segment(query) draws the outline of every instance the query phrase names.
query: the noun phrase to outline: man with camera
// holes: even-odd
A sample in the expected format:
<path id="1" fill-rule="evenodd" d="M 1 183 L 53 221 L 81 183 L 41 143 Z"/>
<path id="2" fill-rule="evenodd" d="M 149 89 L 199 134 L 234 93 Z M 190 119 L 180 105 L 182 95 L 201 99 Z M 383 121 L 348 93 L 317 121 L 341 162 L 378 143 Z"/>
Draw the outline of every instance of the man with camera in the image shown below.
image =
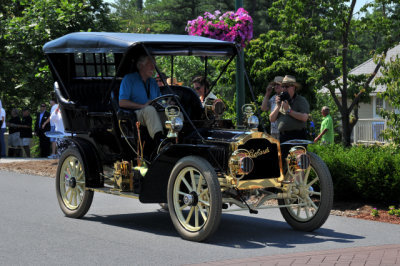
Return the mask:
<path id="1" fill-rule="evenodd" d="M 274 110 L 276 105 L 276 98 L 282 91 L 281 85 L 283 78 L 282 76 L 276 76 L 273 81 L 268 84 L 264 98 L 261 106 L 261 110 L 263 111 Z M 276 120 L 275 122 L 271 122 L 271 133 L 270 133 L 274 138 L 279 139 L 279 135 L 278 124 Z M 270 96 L 274 89 L 275 93 L 270 99 Z"/>
<path id="2" fill-rule="evenodd" d="M 295 77 L 287 74 L 282 81 L 282 91 L 276 99 L 276 106 L 269 116 L 271 123 L 276 121 L 278 124 L 280 142 L 282 143 L 289 140 L 296 139 L 307 139 L 306 124 L 310 111 L 309 104 L 305 98 L 297 94 L 297 91 L 302 87 L 298 82 L 297 84 Z"/>

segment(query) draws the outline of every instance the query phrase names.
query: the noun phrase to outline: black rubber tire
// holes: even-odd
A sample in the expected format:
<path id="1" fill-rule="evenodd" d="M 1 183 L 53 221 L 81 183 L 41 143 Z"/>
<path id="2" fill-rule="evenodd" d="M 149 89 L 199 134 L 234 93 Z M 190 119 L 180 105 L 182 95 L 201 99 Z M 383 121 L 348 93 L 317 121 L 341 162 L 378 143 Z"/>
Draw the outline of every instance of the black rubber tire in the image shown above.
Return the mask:
<path id="1" fill-rule="evenodd" d="M 220 223 L 222 208 L 222 198 L 220 186 L 217 176 L 213 168 L 207 160 L 197 156 L 188 156 L 179 160 L 172 170 L 169 180 L 168 187 L 168 203 L 170 216 L 175 228 L 183 239 L 200 242 L 205 240 L 211 236 L 217 229 Z M 173 193 L 176 179 L 181 171 L 190 167 L 195 168 L 198 172 L 202 174 L 207 184 L 209 195 L 209 210 L 207 219 L 199 230 L 195 230 L 191 231 L 184 227 L 179 220 L 174 204 Z"/>
<path id="2" fill-rule="evenodd" d="M 61 209 L 67 217 L 76 218 L 80 218 L 84 216 L 88 211 L 92 203 L 94 192 L 84 189 L 83 197 L 78 207 L 73 209 L 68 207 L 64 201 L 61 193 L 60 182 L 61 184 L 61 179 L 66 177 L 62 175 L 61 170 L 64 163 L 67 159 L 74 159 L 78 160 L 83 167 L 84 175 L 82 176 L 86 179 L 85 175 L 86 171 L 85 166 L 79 151 L 76 147 L 70 147 L 64 151 L 59 160 L 57 171 L 55 186 L 56 186 L 56 191 L 57 199 L 59 203 Z"/>
<path id="3" fill-rule="evenodd" d="M 330 214 L 331 208 L 332 210 L 334 192 L 332 179 L 328 168 L 321 158 L 315 154 L 311 152 L 306 152 L 310 157 L 310 161 L 311 165 L 315 171 L 319 178 L 321 196 L 319 205 L 318 210 L 313 217 L 309 220 L 305 221 L 301 221 L 291 214 L 287 207 L 280 208 L 281 213 L 286 221 L 290 226 L 296 230 L 303 231 L 313 231 L 321 227 L 326 221 Z M 285 203 L 283 199 L 279 199 L 278 202 L 279 205 L 284 205 Z"/>

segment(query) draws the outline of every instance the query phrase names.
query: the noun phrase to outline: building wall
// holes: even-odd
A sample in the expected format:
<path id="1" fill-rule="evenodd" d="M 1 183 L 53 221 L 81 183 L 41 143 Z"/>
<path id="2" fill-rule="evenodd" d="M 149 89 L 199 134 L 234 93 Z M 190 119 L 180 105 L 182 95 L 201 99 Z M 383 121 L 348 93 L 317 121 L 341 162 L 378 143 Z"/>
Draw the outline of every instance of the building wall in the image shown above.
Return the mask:
<path id="1" fill-rule="evenodd" d="M 359 106 L 359 118 L 362 119 L 373 118 L 373 107 L 372 103 L 361 103 Z"/>

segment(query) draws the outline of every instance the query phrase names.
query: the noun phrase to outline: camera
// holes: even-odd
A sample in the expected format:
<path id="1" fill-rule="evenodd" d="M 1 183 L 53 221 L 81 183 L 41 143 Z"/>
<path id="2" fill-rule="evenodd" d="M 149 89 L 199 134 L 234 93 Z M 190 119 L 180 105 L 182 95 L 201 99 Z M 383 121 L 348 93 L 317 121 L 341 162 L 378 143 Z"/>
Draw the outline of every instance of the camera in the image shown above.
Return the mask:
<path id="1" fill-rule="evenodd" d="M 279 96 L 281 102 L 283 101 L 290 100 L 290 96 L 288 92 L 286 91 L 282 92 L 279 94 Z"/>

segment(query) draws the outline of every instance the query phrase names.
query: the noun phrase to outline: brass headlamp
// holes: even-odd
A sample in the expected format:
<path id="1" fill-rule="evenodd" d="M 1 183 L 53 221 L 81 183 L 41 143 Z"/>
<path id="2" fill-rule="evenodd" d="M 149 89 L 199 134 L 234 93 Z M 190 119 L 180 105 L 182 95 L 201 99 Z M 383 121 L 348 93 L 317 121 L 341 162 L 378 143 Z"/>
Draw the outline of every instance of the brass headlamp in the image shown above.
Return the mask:
<path id="1" fill-rule="evenodd" d="M 250 155 L 250 152 L 244 149 L 237 149 L 232 155 L 229 160 L 229 166 L 230 172 L 232 176 L 239 180 L 252 171 L 254 167 L 254 162 Z"/>
<path id="2" fill-rule="evenodd" d="M 169 131 L 167 137 L 170 138 L 176 138 L 178 137 L 177 133 L 183 128 L 183 120 L 179 117 L 180 113 L 180 110 L 178 106 L 172 105 L 165 108 L 165 112 L 167 119 L 167 121 L 165 121 L 165 126 Z"/>
<path id="3" fill-rule="evenodd" d="M 209 118 L 210 119 L 213 115 L 215 119 L 220 119 L 223 114 L 225 110 L 225 106 L 224 102 L 220 99 L 207 99 L 205 103 L 205 110 L 207 118 Z"/>
<path id="4" fill-rule="evenodd" d="M 259 121 L 258 117 L 254 115 L 256 108 L 254 104 L 246 104 L 242 106 L 242 112 L 245 118 L 245 120 L 244 122 L 247 127 L 248 128 L 252 131 L 257 131 L 258 129 Z"/>

